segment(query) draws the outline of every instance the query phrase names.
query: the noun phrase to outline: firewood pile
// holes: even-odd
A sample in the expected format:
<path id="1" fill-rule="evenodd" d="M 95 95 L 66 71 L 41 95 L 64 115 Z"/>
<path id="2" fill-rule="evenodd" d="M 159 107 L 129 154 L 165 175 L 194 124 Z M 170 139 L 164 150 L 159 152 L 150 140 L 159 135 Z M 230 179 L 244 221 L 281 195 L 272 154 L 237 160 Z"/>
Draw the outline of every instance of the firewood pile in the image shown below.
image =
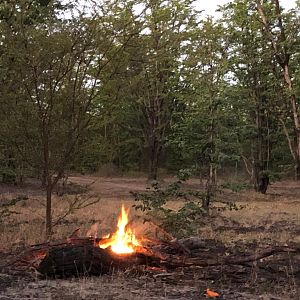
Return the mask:
<path id="1" fill-rule="evenodd" d="M 300 243 L 287 246 L 260 247 L 255 245 L 228 247 L 215 240 L 204 240 L 194 237 L 178 240 L 167 241 L 153 240 L 145 240 L 142 246 L 133 253 L 124 255 L 118 255 L 112 252 L 110 248 L 103 249 L 98 246 L 102 239 L 73 237 L 65 240 L 31 246 L 19 252 L 2 255 L 0 271 L 18 275 L 25 274 L 43 277 L 57 278 L 75 276 L 83 276 L 107 274 L 118 271 L 126 271 L 143 272 L 168 280 L 175 277 L 192 274 L 197 274 L 197 278 L 215 280 L 226 279 L 236 283 L 249 281 L 251 277 L 255 276 L 256 280 L 273 281 L 283 281 L 288 277 L 292 278 L 298 285 L 300 281 Z"/>

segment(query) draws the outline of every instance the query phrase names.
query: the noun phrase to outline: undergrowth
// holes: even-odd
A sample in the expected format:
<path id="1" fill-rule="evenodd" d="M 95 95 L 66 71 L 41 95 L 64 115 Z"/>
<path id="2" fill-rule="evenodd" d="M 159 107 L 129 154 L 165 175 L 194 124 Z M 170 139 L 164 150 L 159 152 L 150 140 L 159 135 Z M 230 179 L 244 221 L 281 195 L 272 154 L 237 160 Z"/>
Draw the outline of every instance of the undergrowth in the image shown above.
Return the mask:
<path id="1" fill-rule="evenodd" d="M 149 188 L 142 192 L 130 192 L 133 196 L 136 203 L 134 206 L 136 210 L 140 210 L 147 213 L 147 215 L 159 221 L 162 228 L 174 236 L 179 237 L 190 236 L 198 233 L 199 228 L 205 224 L 208 220 L 210 215 L 210 210 L 213 206 L 212 204 L 217 202 L 222 203 L 222 207 L 214 207 L 217 211 L 232 210 L 238 210 L 244 207 L 237 206 L 234 202 L 218 200 L 217 199 L 216 195 L 221 193 L 221 188 L 229 188 L 237 192 L 250 187 L 247 184 L 239 183 L 224 184 L 220 186 L 206 184 L 205 188 L 201 190 L 197 190 L 189 188 L 184 183 L 189 177 L 186 172 L 179 173 L 178 180 L 165 186 L 154 180 Z M 175 200 L 183 200 L 183 205 L 177 210 L 168 208 L 167 205 L 169 201 L 173 201 Z"/>

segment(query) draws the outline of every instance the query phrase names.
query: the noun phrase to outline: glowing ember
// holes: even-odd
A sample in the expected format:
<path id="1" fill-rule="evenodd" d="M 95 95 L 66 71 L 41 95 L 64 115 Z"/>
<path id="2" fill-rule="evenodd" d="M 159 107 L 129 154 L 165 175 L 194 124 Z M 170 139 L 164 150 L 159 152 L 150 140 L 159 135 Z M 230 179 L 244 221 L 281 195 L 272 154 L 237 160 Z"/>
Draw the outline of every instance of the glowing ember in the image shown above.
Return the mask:
<path id="1" fill-rule="evenodd" d="M 128 228 L 127 223 L 128 225 L 128 211 L 125 210 L 124 206 L 122 206 L 121 215 L 118 220 L 118 224 L 117 225 L 118 229 L 114 234 L 106 236 L 101 241 L 99 245 L 100 247 L 104 249 L 110 247 L 112 251 L 118 254 L 129 254 L 135 252 L 135 247 L 140 246 L 142 246 L 141 245 L 136 238 L 131 228 Z"/>

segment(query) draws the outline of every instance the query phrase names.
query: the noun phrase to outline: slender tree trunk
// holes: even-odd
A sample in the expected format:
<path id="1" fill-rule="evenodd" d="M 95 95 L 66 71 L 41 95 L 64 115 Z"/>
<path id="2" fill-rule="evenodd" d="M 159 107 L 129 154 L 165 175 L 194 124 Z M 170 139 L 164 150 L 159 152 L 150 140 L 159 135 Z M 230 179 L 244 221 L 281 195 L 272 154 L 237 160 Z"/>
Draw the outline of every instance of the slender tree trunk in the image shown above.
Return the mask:
<path id="1" fill-rule="evenodd" d="M 252 182 L 253 182 L 255 191 L 265 194 L 267 190 L 269 183 L 268 171 L 269 159 L 269 132 L 268 134 L 269 128 L 268 115 L 267 111 L 268 103 L 266 96 L 264 94 L 264 87 L 259 85 L 259 80 L 258 76 L 254 72 L 253 77 L 254 83 L 252 97 L 256 104 L 255 113 L 256 135 L 253 142 L 253 148 L 252 152 L 253 160 L 252 169 L 253 167 L 252 176 Z"/>
<path id="2" fill-rule="evenodd" d="M 53 189 L 52 178 L 49 165 L 50 154 L 49 149 L 49 136 L 48 125 L 46 121 L 47 120 L 43 120 L 43 154 L 44 158 L 43 175 L 42 173 L 43 179 L 46 179 L 46 233 L 46 239 L 49 239 L 52 233 L 52 191 Z"/>
<path id="3" fill-rule="evenodd" d="M 41 184 L 42 188 L 46 188 L 47 180 L 47 175 L 45 169 L 42 171 Z"/>
<path id="4" fill-rule="evenodd" d="M 207 211 L 209 210 L 210 203 L 212 198 L 215 194 L 216 189 L 217 177 L 217 170 L 213 163 L 210 163 L 209 170 L 209 174 L 206 185 L 206 189 L 204 197 L 202 199 L 202 208 Z"/>
<path id="5" fill-rule="evenodd" d="M 46 237 L 49 238 L 52 234 L 52 188 L 52 183 L 50 178 L 49 177 L 47 181 L 46 194 Z"/>
<path id="6" fill-rule="evenodd" d="M 300 149 L 300 137 L 298 137 L 298 150 L 299 152 L 297 154 L 297 158 L 295 162 L 295 168 L 294 166 L 295 172 L 295 180 L 300 180 L 300 153 L 299 155 Z"/>
<path id="7" fill-rule="evenodd" d="M 287 74 L 285 76 L 289 92 L 291 93 L 290 99 L 291 103 L 293 116 L 295 133 L 295 161 L 295 180 L 300 180 L 300 123 L 297 104 L 295 94 L 293 94 L 293 89 L 291 80 L 289 76 L 288 66 L 286 66 L 287 72 L 286 70 Z"/>
<path id="8" fill-rule="evenodd" d="M 211 200 L 215 193 L 217 181 L 216 155 L 215 134 L 215 123 L 214 119 L 216 114 L 216 108 L 214 102 L 214 96 L 215 96 L 213 92 L 211 92 L 210 113 L 210 123 L 209 127 L 210 135 L 209 139 L 210 143 L 209 156 L 209 172 L 207 181 L 206 186 L 206 191 L 205 195 L 202 200 L 202 208 L 207 211 L 208 211 Z"/>
<path id="9" fill-rule="evenodd" d="M 268 168 L 267 170 L 268 160 L 267 162 L 268 154 L 268 149 L 265 144 L 266 143 L 264 135 L 262 133 L 262 129 L 263 128 L 259 127 L 257 129 L 257 136 L 255 141 L 254 142 L 254 146 L 253 148 L 254 150 L 252 154 L 253 155 L 252 172 L 251 180 L 255 190 L 257 192 L 265 194 L 267 190 L 269 183 L 269 178 L 267 172 Z M 260 122 L 259 121 L 260 126 L 261 126 Z"/>
<path id="10" fill-rule="evenodd" d="M 254 187 L 257 192 L 264 194 L 266 193 L 269 183 L 269 178 L 267 174 L 264 171 L 262 167 L 259 163 L 259 162 L 253 166 L 254 180 Z"/>
<path id="11" fill-rule="evenodd" d="M 285 64 L 284 69 L 284 77 L 287 87 L 288 90 L 290 94 L 290 100 L 292 111 L 294 125 L 295 137 L 295 149 L 294 151 L 295 155 L 294 159 L 295 167 L 295 180 L 300 180 L 300 120 L 298 112 L 298 108 L 296 98 L 292 84 L 292 83 L 289 72 L 289 66 Z"/>
<path id="12" fill-rule="evenodd" d="M 159 163 L 160 149 L 161 148 L 159 142 L 154 140 L 151 144 L 149 148 L 149 154 L 148 179 L 151 180 L 157 180 L 158 166 Z"/>
<path id="13" fill-rule="evenodd" d="M 286 59 L 283 66 L 282 65 L 283 70 L 284 78 L 287 88 L 290 94 L 290 100 L 292 111 L 294 125 L 295 133 L 295 160 L 295 180 L 300 180 L 300 119 L 298 111 L 297 101 L 292 82 L 290 75 L 289 67 L 288 63 L 289 59 Z"/>
<path id="14" fill-rule="evenodd" d="M 209 209 L 209 207 L 211 200 L 211 185 L 208 183 L 207 182 L 206 189 L 206 193 L 204 197 L 202 199 L 202 208 L 206 211 L 210 210 Z"/>
<path id="15" fill-rule="evenodd" d="M 214 163 L 210 163 L 209 170 L 209 177 L 208 181 L 210 185 L 216 185 L 217 179 L 217 170 L 213 164 Z"/>

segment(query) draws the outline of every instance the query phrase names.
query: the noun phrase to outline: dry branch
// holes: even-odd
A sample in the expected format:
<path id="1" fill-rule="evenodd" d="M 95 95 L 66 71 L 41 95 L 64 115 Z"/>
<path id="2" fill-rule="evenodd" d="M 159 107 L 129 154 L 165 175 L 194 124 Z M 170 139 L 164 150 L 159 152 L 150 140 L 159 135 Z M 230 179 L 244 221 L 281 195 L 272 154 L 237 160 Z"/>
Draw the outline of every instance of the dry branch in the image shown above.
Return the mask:
<path id="1" fill-rule="evenodd" d="M 236 272 L 230 272 L 231 269 L 238 270 L 239 276 L 246 276 L 254 262 L 259 270 L 269 270 L 269 277 L 276 276 L 276 272 L 272 268 L 272 262 L 276 267 L 277 262 L 285 258 L 288 263 L 292 256 L 298 257 L 300 253 L 300 245 L 270 247 L 258 250 L 253 253 L 243 253 L 241 252 L 233 253 L 229 251 L 237 249 L 228 249 L 223 245 L 211 240 L 202 240 L 198 238 L 189 238 L 177 241 L 191 252 L 189 255 L 185 253 L 172 242 L 148 240 L 148 245 L 137 249 L 136 253 L 129 255 L 116 255 L 109 248 L 105 249 L 98 248 L 100 239 L 90 238 L 80 238 L 75 235 L 70 237 L 66 240 L 36 245 L 30 247 L 18 255 L 13 257 L 5 266 L 0 267 L 21 272 L 34 270 L 45 276 L 56 277 L 90 275 L 99 275 L 111 272 L 116 269 L 124 270 L 139 267 L 147 268 L 151 271 L 153 267 L 168 271 L 183 268 L 186 270 L 193 270 L 206 268 L 211 272 L 210 276 L 218 278 L 219 274 L 218 268 L 226 269 L 228 274 L 232 277 L 236 276 Z M 300 270 L 295 267 L 293 271 L 293 275 L 300 274 Z"/>

